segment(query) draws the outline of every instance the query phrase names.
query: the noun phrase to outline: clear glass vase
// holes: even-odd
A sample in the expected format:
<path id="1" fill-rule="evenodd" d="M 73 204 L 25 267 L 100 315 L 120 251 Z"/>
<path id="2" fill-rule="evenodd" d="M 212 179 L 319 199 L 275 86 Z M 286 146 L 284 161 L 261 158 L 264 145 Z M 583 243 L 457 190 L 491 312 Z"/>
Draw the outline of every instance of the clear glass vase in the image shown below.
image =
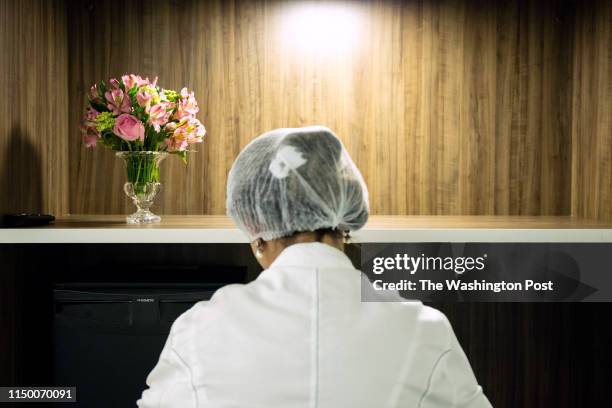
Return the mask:
<path id="1" fill-rule="evenodd" d="M 159 179 L 159 167 L 160 163 L 168 154 L 164 152 L 150 151 L 122 151 L 116 153 L 116 156 L 124 160 L 127 172 L 127 181 L 124 185 L 124 190 L 127 196 L 132 199 L 133 203 L 138 208 L 136 212 L 126 217 L 127 224 L 143 224 L 159 222 L 161 217 L 152 213 L 149 209 L 153 204 L 155 197 L 161 186 Z"/>

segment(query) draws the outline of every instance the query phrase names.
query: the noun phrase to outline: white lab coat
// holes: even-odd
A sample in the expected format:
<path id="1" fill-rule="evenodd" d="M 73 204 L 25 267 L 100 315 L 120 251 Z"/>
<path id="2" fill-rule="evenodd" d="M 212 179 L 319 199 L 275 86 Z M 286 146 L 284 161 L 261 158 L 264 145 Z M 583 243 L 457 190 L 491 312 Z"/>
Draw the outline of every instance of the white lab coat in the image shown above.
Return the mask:
<path id="1" fill-rule="evenodd" d="M 361 273 L 353 267 L 348 257 L 340 251 L 324 243 L 301 243 L 290 246 L 254 281 L 245 285 L 230 285 L 218 290 L 209 302 L 199 302 L 176 320 L 157 364 L 147 379 L 148 388 L 137 403 L 140 408 L 205 408 L 302 408 L 463 407 L 478 408 L 491 406 L 477 383 L 469 364 L 444 314 L 417 302 L 361 302 Z"/>

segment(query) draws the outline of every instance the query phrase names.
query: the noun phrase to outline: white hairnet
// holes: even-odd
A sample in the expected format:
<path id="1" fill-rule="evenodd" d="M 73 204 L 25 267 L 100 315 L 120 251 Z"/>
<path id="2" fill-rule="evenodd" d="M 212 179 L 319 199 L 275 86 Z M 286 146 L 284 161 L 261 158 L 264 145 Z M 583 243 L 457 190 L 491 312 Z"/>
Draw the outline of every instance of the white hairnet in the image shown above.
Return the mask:
<path id="1" fill-rule="evenodd" d="M 227 211 L 239 228 L 246 233 L 251 241 L 258 239 L 270 240 L 290 235 L 297 232 L 331 228 L 342 230 L 357 230 L 366 223 L 369 210 L 367 189 L 362 176 L 339 139 L 327 128 L 319 126 L 300 128 L 286 128 L 270 131 L 251 141 L 238 156 L 229 172 L 227 188 Z"/>

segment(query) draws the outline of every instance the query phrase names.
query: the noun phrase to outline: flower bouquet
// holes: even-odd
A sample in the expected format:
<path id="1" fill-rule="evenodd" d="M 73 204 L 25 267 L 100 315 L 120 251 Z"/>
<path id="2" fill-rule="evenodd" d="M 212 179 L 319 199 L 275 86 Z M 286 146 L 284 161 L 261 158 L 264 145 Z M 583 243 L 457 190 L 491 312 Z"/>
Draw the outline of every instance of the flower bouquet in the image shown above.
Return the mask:
<path id="1" fill-rule="evenodd" d="M 118 152 L 115 154 L 125 161 L 127 170 L 127 182 L 124 186 L 124 190 L 137 207 L 137 212 L 127 217 L 127 223 L 147 223 L 160 221 L 160 217 L 148 211 L 159 188 L 159 164 L 169 154 L 176 154 L 186 163 L 189 144 L 201 143 L 206 133 L 205 127 L 195 116 L 199 109 L 193 93 L 184 88 L 179 92 L 157 86 L 157 78 L 152 82 L 137 75 L 129 74 L 117 79 L 110 79 L 108 84 L 103 81 L 93 85 L 90 89 L 85 117 L 81 129 L 85 146 L 91 149 L 99 144 Z"/>

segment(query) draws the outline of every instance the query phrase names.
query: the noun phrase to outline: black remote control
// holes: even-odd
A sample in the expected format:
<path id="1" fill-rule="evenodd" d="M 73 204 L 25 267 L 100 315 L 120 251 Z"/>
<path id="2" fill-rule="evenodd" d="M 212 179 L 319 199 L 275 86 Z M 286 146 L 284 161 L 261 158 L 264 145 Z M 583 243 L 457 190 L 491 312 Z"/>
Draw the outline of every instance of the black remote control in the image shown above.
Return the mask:
<path id="1" fill-rule="evenodd" d="M 21 227 L 40 226 L 47 225 L 53 222 L 56 218 L 52 215 L 47 214 L 29 213 L 22 213 L 20 214 L 10 214 L 4 215 L 4 227 L 11 228 Z"/>

